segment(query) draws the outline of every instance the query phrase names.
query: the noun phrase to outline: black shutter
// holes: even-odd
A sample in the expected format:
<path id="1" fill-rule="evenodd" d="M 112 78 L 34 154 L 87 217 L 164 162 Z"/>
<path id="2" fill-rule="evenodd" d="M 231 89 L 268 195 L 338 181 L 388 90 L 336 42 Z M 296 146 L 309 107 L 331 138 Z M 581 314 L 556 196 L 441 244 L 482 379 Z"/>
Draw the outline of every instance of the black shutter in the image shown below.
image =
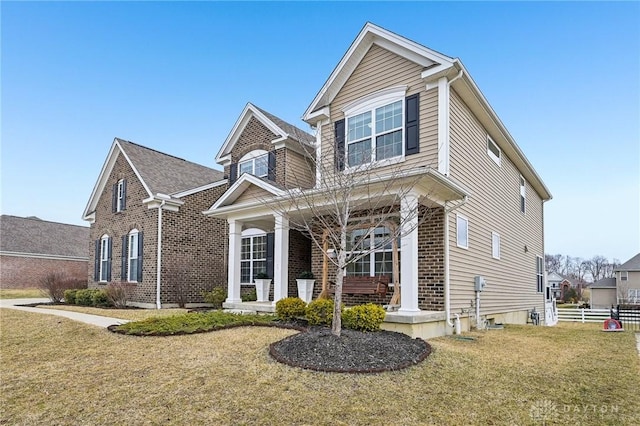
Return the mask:
<path id="1" fill-rule="evenodd" d="M 274 277 L 274 251 L 275 233 L 267 233 L 266 236 L 267 247 L 266 248 L 266 272 L 269 277 L 272 278 Z"/>
<path id="2" fill-rule="evenodd" d="M 419 93 L 406 98 L 405 127 L 405 155 L 415 154 L 419 152 Z"/>
<path id="3" fill-rule="evenodd" d="M 127 278 L 128 264 L 128 235 L 123 235 L 122 238 L 122 243 L 121 266 L 121 280 L 126 282 Z"/>
<path id="4" fill-rule="evenodd" d="M 109 282 L 111 281 L 112 258 L 112 239 L 110 236 L 107 241 L 107 249 L 108 257 L 107 255 L 108 260 L 107 265 L 107 272 L 106 281 Z"/>
<path id="5" fill-rule="evenodd" d="M 268 174 L 267 176 L 268 180 L 275 181 L 276 177 L 275 169 L 276 167 L 276 158 L 275 151 L 270 151 L 268 154 Z"/>
<path id="6" fill-rule="evenodd" d="M 122 184 L 122 195 L 121 210 L 125 210 L 126 208 L 126 202 L 127 184 L 127 180 L 125 179 L 123 179 Z"/>
<path id="7" fill-rule="evenodd" d="M 237 163 L 232 163 L 230 164 L 228 180 L 229 181 L 229 185 L 232 185 L 237 179 Z"/>
<path id="8" fill-rule="evenodd" d="M 142 282 L 142 278 L 143 256 L 143 234 L 141 231 L 138 235 L 138 255 L 137 264 L 138 262 L 137 276 L 136 278 L 138 282 Z"/>
<path id="9" fill-rule="evenodd" d="M 94 281 L 97 282 L 100 280 L 100 245 L 101 241 L 102 240 L 98 239 L 95 242 L 95 249 L 94 270 Z"/>
<path id="10" fill-rule="evenodd" d="M 344 170 L 345 164 L 345 119 L 335 122 L 335 165 L 337 170 L 340 171 Z"/>
<path id="11" fill-rule="evenodd" d="M 118 212 L 117 211 L 117 193 L 118 189 L 117 187 L 117 183 L 112 186 L 112 213 Z"/>

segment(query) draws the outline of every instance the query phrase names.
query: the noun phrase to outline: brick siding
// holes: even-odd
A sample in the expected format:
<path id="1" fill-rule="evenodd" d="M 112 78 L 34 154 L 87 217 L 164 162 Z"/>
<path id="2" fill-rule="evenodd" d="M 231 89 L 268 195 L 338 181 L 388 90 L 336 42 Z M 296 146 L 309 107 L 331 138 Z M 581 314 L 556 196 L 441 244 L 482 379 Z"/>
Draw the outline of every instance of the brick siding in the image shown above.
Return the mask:
<path id="1" fill-rule="evenodd" d="M 12 288 L 34 288 L 38 287 L 40 280 L 50 273 L 56 273 L 60 272 L 71 278 L 78 279 L 86 279 L 87 261 L 45 259 L 41 258 L 14 256 L 0 255 L 0 286 L 5 289 Z"/>

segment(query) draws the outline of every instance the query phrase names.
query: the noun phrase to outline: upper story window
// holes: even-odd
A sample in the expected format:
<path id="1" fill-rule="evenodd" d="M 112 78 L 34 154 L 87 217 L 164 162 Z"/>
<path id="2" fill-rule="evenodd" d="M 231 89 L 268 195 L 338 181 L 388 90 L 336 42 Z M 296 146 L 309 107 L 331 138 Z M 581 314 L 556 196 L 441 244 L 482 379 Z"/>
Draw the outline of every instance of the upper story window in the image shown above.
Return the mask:
<path id="1" fill-rule="evenodd" d="M 126 197 L 127 183 L 126 179 L 120 179 L 117 183 L 113 185 L 112 196 L 112 211 L 113 213 L 124 211 L 126 208 Z"/>
<path id="2" fill-rule="evenodd" d="M 242 157 L 238 164 L 238 177 L 245 173 L 253 174 L 258 177 L 267 177 L 268 175 L 269 164 L 268 153 L 263 150 L 254 150 Z"/>
<path id="3" fill-rule="evenodd" d="M 491 137 L 487 135 L 487 152 L 489 156 L 496 164 L 501 165 L 501 151 L 499 147 L 497 145 L 491 138 Z"/>
<path id="4" fill-rule="evenodd" d="M 521 175 L 520 178 L 520 209 L 523 214 L 526 213 L 526 184 L 525 180 Z"/>
<path id="5" fill-rule="evenodd" d="M 469 248 L 469 238 L 468 234 L 469 228 L 468 219 L 465 217 L 460 215 L 456 215 L 456 222 L 457 246 L 463 248 Z"/>
<path id="6" fill-rule="evenodd" d="M 623 281 L 627 281 L 628 279 L 628 271 L 621 271 L 620 274 L 620 280 Z"/>

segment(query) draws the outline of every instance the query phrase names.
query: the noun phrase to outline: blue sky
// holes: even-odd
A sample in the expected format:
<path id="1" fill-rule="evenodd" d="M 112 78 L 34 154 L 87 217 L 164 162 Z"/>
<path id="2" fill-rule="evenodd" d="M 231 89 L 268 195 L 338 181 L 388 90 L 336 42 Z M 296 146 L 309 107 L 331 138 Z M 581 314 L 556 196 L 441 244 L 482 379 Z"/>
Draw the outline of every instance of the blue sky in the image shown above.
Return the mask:
<path id="1" fill-rule="evenodd" d="M 56 2 L 34 3 L 1 2 L 1 212 L 82 225 L 81 215 L 115 136 L 218 169 L 213 158 L 248 100 L 306 130 L 299 118 L 367 20 L 445 54 L 460 58 L 555 197 L 545 207 L 545 251 L 589 258 L 597 254 L 624 261 L 640 251 L 640 5 L 636 3 L 428 3 L 302 3 Z"/>

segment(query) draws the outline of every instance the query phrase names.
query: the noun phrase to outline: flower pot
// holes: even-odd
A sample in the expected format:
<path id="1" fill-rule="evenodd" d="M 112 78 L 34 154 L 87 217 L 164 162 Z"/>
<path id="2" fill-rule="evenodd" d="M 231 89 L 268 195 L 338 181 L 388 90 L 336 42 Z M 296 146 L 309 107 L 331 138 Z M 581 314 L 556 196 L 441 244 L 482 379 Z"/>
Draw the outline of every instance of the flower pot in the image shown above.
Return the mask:
<path id="1" fill-rule="evenodd" d="M 254 281 L 256 289 L 257 298 L 257 302 L 265 302 L 269 300 L 269 296 L 271 283 L 271 279 L 259 279 L 255 278 Z"/>
<path id="2" fill-rule="evenodd" d="M 307 303 L 311 301 L 313 294 L 315 279 L 296 279 L 297 283 L 298 291 L 298 297 Z"/>

